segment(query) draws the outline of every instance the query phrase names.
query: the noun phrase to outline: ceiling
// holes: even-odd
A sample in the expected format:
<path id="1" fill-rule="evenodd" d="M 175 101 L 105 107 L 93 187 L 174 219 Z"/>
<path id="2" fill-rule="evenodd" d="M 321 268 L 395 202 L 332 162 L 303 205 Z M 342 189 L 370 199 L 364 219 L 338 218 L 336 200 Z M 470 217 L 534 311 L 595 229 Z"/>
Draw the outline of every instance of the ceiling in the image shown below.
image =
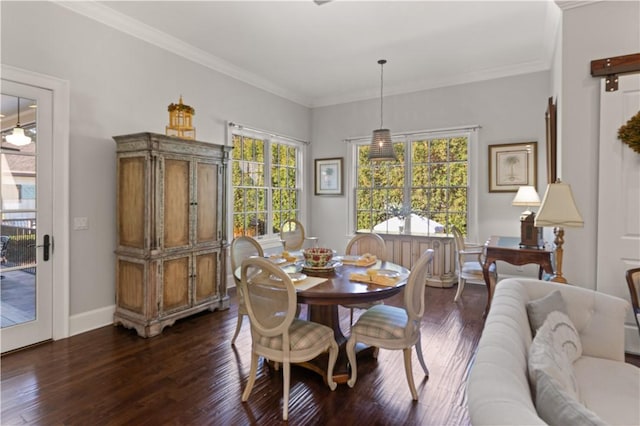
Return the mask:
<path id="1" fill-rule="evenodd" d="M 141 38 L 238 79 L 306 106 L 314 107 L 380 97 L 380 67 L 376 62 L 382 58 L 389 60 L 384 69 L 384 95 L 389 95 L 550 69 L 561 11 L 552 0 L 522 1 L 363 1 L 334 0 L 320 5 L 311 0 L 279 1 L 134 1 L 62 2 L 58 4 Z"/>

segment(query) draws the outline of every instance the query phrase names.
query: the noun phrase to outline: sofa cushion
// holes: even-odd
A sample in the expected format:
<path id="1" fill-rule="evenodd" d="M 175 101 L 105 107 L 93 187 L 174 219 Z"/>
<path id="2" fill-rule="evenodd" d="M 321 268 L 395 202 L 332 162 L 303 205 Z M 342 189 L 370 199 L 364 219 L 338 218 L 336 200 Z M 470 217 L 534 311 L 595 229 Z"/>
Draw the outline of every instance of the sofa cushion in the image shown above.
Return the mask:
<path id="1" fill-rule="evenodd" d="M 542 326 L 549 313 L 554 311 L 558 311 L 568 315 L 566 304 L 562 295 L 557 289 L 538 299 L 532 300 L 526 303 L 526 307 L 532 334 L 535 335 L 537 330 Z"/>
<path id="2" fill-rule="evenodd" d="M 640 398 L 640 369 L 632 364 L 587 356 L 582 356 L 574 365 L 574 371 L 578 384 L 581 399 L 585 406 L 597 413 L 599 417 L 609 424 L 614 425 L 640 425 L 640 409 L 638 405 Z"/>
<path id="3" fill-rule="evenodd" d="M 569 357 L 563 346 L 565 337 L 564 326 L 558 326 L 558 324 L 565 324 L 570 321 L 566 315 L 559 312 L 554 312 L 547 317 L 547 319 L 537 333 L 529 349 L 528 367 L 529 371 L 529 377 L 533 394 L 537 395 L 537 372 L 542 371 L 554 379 L 561 387 L 564 391 L 577 400 L 579 397 L 578 385 L 573 370 L 572 361 Z M 572 354 L 576 352 L 572 350 Z"/>
<path id="4" fill-rule="evenodd" d="M 552 376 L 541 370 L 536 370 L 536 409 L 541 418 L 551 425 L 569 425 L 602 426 L 607 424 L 593 412 L 579 402 L 565 391 L 561 385 Z"/>

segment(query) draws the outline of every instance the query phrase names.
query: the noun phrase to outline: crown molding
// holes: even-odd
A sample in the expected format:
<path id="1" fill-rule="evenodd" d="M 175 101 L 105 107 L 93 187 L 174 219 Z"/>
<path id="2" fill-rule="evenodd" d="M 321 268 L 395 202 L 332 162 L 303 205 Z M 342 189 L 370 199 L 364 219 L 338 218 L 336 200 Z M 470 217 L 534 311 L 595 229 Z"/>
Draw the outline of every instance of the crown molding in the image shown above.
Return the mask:
<path id="1" fill-rule="evenodd" d="M 568 10 L 581 7 L 592 4 L 600 2 L 604 0 L 590 0 L 592 1 L 586 0 L 579 1 L 561 0 L 555 0 L 555 3 L 563 10 Z"/>
<path id="2" fill-rule="evenodd" d="M 52 0 L 52 3 L 94 20 L 122 32 L 142 40 L 203 66 L 248 84 L 306 107 L 310 107 L 311 103 L 310 99 L 279 86 L 253 73 L 249 72 L 205 51 L 176 38 L 93 0 L 87 1 L 68 1 Z"/>

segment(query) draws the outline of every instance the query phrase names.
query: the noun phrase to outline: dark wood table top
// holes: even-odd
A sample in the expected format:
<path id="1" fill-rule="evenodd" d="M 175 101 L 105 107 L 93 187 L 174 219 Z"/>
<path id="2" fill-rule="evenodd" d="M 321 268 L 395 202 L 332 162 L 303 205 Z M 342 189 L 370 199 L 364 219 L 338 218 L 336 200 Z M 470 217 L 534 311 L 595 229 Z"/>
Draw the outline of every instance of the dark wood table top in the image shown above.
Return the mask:
<path id="1" fill-rule="evenodd" d="M 366 267 L 344 264 L 329 272 L 323 272 L 304 270 L 305 275 L 327 279 L 328 280 L 309 289 L 297 291 L 298 302 L 313 305 L 332 305 L 364 303 L 384 299 L 399 293 L 406 284 L 410 271 L 406 268 L 392 262 L 379 260 L 374 264 Z M 351 281 L 349 278 L 352 273 L 366 274 L 368 268 L 392 270 L 400 273 L 400 278 L 394 287 Z M 291 265 L 283 267 L 285 270 L 300 271 L 300 265 Z M 234 272 L 237 278 L 240 272 L 240 267 Z"/>
<path id="2" fill-rule="evenodd" d="M 298 302 L 319 305 L 355 304 L 384 299 L 399 293 L 406 283 L 410 271 L 402 266 L 386 261 L 377 261 L 376 264 L 366 267 L 345 264 L 328 273 L 315 273 L 305 270 L 304 273 L 310 276 L 326 278 L 328 280 L 307 290 L 298 291 Z M 365 274 L 366 270 L 370 268 L 392 270 L 400 273 L 400 278 L 394 287 L 350 281 L 349 277 L 353 273 Z"/>

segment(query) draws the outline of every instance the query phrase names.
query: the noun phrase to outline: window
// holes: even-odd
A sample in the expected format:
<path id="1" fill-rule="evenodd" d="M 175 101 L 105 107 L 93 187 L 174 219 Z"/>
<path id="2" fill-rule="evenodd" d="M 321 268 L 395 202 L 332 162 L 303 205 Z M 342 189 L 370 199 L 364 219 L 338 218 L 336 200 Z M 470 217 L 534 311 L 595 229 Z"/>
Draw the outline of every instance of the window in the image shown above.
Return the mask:
<path id="1" fill-rule="evenodd" d="M 403 141 L 394 141 L 394 147 L 398 161 L 372 162 L 368 160 L 369 142 L 355 145 L 356 180 L 355 185 L 355 229 L 394 233 L 429 234 L 450 233 L 452 225 L 458 227 L 463 233 L 467 234 L 469 203 L 469 132 L 445 135 L 427 134 L 406 136 Z"/>
<path id="2" fill-rule="evenodd" d="M 244 235 L 256 237 L 265 237 L 274 236 L 279 233 L 281 224 L 289 219 L 299 219 L 301 206 L 300 183 L 303 143 L 285 140 L 261 133 L 249 134 L 244 131 L 232 131 L 232 140 L 233 233 L 233 237 Z"/>

